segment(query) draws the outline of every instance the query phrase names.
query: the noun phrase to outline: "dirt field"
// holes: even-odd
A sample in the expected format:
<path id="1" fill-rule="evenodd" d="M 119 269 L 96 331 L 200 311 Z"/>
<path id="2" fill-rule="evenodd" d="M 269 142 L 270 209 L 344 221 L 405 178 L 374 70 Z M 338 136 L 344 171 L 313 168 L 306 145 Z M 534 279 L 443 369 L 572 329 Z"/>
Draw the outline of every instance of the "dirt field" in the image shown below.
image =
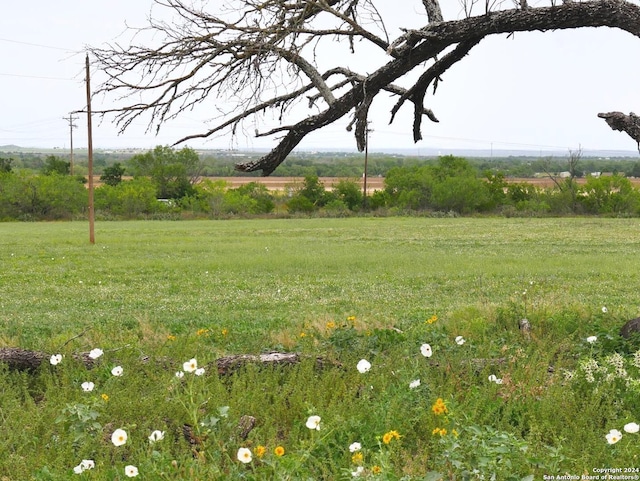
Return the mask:
<path id="1" fill-rule="evenodd" d="M 283 190 L 288 186 L 300 185 L 304 180 L 300 177 L 207 177 L 212 180 L 224 180 L 236 187 L 251 182 L 258 182 L 266 185 L 269 190 L 274 190 L 279 191 Z M 507 183 L 527 183 L 541 188 L 554 186 L 553 180 L 547 177 L 541 178 L 506 178 Z M 369 177 L 367 180 L 367 191 L 371 192 L 384 189 L 384 177 Z M 332 185 L 340 181 L 342 178 L 326 177 L 318 179 L 324 184 L 326 189 L 330 190 Z M 636 187 L 640 187 L 640 178 L 630 178 L 631 183 Z M 586 178 L 579 178 L 576 183 L 583 184 L 586 182 Z M 360 186 L 363 184 L 363 179 L 359 179 Z M 561 182 L 564 180 L 560 178 L 557 181 Z"/>
<path id="2" fill-rule="evenodd" d="M 224 180 L 232 185 L 234 188 L 250 182 L 257 182 L 265 185 L 269 190 L 280 191 L 284 190 L 290 186 L 298 186 L 302 184 L 304 179 L 300 177 L 206 177 L 212 180 Z M 372 192 L 375 190 L 382 190 L 384 187 L 384 178 L 380 177 L 372 177 L 367 179 L 367 191 Z M 342 180 L 342 178 L 327 177 L 323 177 L 319 179 L 324 185 L 327 190 L 331 190 L 332 186 Z M 363 185 L 363 179 L 359 179 L 361 187 Z"/>
<path id="3" fill-rule="evenodd" d="M 229 184 L 233 188 L 252 182 L 257 182 L 265 185 L 269 190 L 276 191 L 282 191 L 291 186 L 297 186 L 301 185 L 304 179 L 301 177 L 205 177 L 211 181 L 223 180 Z M 554 184 L 550 178 L 506 178 L 507 182 L 512 183 L 526 183 L 534 185 L 538 187 L 552 187 Z M 376 190 L 384 190 L 384 177 L 369 177 L 367 180 L 367 192 L 372 193 Z M 340 181 L 342 178 L 328 177 L 323 177 L 319 179 L 325 186 L 326 190 L 331 190 L 332 185 Z M 635 187 L 640 187 L 640 178 L 630 178 L 630 180 Z M 100 185 L 99 176 L 94 176 L 94 186 Z M 586 181 L 585 177 L 577 179 L 578 184 L 584 184 Z M 363 187 L 363 179 L 359 179 L 360 186 Z M 124 178 L 130 179 L 128 176 Z M 561 181 L 564 179 L 557 179 Z"/>

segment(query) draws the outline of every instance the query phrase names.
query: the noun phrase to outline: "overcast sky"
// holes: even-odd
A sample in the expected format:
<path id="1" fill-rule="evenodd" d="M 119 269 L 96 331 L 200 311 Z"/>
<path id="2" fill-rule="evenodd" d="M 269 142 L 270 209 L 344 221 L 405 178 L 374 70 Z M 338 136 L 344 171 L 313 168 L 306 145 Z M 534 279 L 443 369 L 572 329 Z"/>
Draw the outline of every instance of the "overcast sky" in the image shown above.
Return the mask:
<path id="1" fill-rule="evenodd" d="M 616 110 L 640 112 L 640 40 L 623 31 L 601 28 L 541 33 L 518 33 L 513 39 L 503 35 L 485 38 L 470 54 L 445 74 L 436 94 L 427 98 L 427 104 L 440 119 L 440 123 L 423 122 L 423 141 L 416 147 L 446 149 L 525 149 L 534 151 L 576 149 L 581 146 L 585 151 L 600 149 L 633 151 L 636 145 L 626 134 L 612 131 L 596 113 Z M 27 147 L 69 147 L 69 124 L 64 118 L 72 111 L 85 108 L 84 45 L 98 46 L 118 38 L 128 26 L 144 26 L 151 8 L 152 0 L 32 0 L 28 2 L 5 2 L 0 22 L 0 145 L 11 144 Z M 145 123 L 139 122 L 120 136 L 110 123 L 94 123 L 94 148 L 152 147 L 172 143 L 182 136 L 206 130 L 205 116 L 189 113 L 162 130 L 159 136 L 145 132 Z M 412 148 L 411 125 L 412 108 L 407 105 L 392 125 L 388 125 L 391 102 L 385 102 L 383 97 L 374 103 L 370 148 Z M 377 4 L 389 20 L 390 37 L 394 38 L 400 33 L 399 26 L 417 26 L 425 23 L 420 0 L 379 0 Z M 311 135 L 300 147 L 310 149 L 326 147 L 354 149 L 353 136 L 345 130 L 347 118 Z M 275 145 L 275 140 L 240 137 L 234 141 L 225 135 L 186 144 L 196 148 L 268 148 Z M 86 117 L 82 114 L 75 122 L 74 147 L 86 147 Z M 459 0 L 441 0 L 446 19 L 461 17 Z M 367 65 L 367 58 L 360 54 L 356 57 L 340 57 L 341 64 L 355 67 Z M 108 108 L 102 99 L 96 99 L 93 109 Z M 374 71 L 379 63 L 360 70 Z"/>

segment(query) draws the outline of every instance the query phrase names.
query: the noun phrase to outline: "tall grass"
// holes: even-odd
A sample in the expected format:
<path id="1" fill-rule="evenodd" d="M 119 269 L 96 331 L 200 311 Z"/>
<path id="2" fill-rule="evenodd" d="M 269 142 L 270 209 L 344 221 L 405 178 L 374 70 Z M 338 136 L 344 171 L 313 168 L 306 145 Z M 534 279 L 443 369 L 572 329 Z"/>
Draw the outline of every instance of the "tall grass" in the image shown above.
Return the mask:
<path id="1" fill-rule="evenodd" d="M 5 479 L 68 479 L 81 459 L 95 459 L 96 467 L 81 474 L 96 479 L 125 479 L 125 465 L 136 465 L 142 479 L 342 479 L 356 473 L 378 479 L 428 479 L 471 479 L 496 473 L 497 479 L 521 479 L 528 475 L 593 474 L 593 468 L 637 466 L 638 435 L 623 433 L 623 440 L 610 446 L 604 438 L 609 431 L 640 420 L 637 383 L 618 378 L 608 357 L 620 351 L 632 381 L 638 377 L 633 355 L 638 346 L 616 334 L 626 319 L 638 316 L 639 224 L 631 219 L 457 219 L 361 218 L 337 219 L 98 223 L 94 246 L 83 223 L 0 224 L 0 344 L 66 355 L 62 363 L 27 374 L 2 368 L 0 474 Z M 249 366 L 230 376 L 216 376 L 213 361 L 221 356 L 275 350 L 303 352 L 300 365 L 276 368 Z M 72 355 L 98 346 L 106 352 L 91 371 L 73 360 Z M 195 357 L 206 375 L 175 378 L 183 362 Z M 242 415 L 255 416 L 257 425 L 244 440 L 236 427 Z M 589 358 L 600 363 L 599 379 L 587 380 L 582 366 Z M 120 426 L 130 434 L 126 446 L 116 448 L 108 438 Z M 235 459 L 239 447 L 251 448 L 255 458 L 246 465 Z M 322 417 L 320 432 L 304 427 L 309 415 Z M 166 432 L 164 440 L 151 445 L 146 437 L 156 428 Z M 449 411 L 440 417 L 430 409 L 440 397 Z M 372 363 L 371 371 L 360 374 L 355 366 L 362 357 Z M 347 449 L 355 440 L 363 445 L 361 460 Z M 517 326 L 522 317 L 530 320 L 532 332 L 522 333 Z M 430 343 L 434 356 L 425 359 L 419 351 L 422 343 Z M 200 441 L 190 444 L 183 425 L 188 424 Z M 94 381 L 95 391 L 83 392 L 80 383 Z M 384 444 L 383 434 L 395 431 L 401 435 Z M 122 378 L 110 374 L 115 365 L 124 366 Z M 267 448 L 262 458 L 256 457 L 256 446 Z M 286 450 L 283 456 L 273 454 L 278 445 Z M 487 381 L 493 373 L 503 384 Z"/>

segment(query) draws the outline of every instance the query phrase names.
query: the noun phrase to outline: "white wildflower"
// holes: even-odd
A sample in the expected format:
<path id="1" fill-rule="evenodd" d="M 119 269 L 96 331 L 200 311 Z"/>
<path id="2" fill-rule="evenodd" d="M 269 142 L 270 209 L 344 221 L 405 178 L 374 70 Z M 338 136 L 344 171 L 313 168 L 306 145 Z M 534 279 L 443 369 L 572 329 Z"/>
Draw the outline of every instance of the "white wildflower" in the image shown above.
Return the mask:
<path id="1" fill-rule="evenodd" d="M 90 392 L 94 390 L 95 384 L 92 382 L 86 381 L 88 382 L 84 382 L 81 384 L 81 388 L 86 392 Z"/>
<path id="2" fill-rule="evenodd" d="M 360 373 L 364 373 L 368 372 L 371 368 L 371 363 L 369 362 L 365 359 L 361 359 L 358 363 L 357 365 L 357 369 Z"/>
<path id="3" fill-rule="evenodd" d="M 165 432 L 163 431 L 158 430 L 154 430 L 150 435 L 148 438 L 151 443 L 154 443 L 163 439 L 164 439 Z"/>
<path id="4" fill-rule="evenodd" d="M 125 430 L 121 429 L 116 429 L 112 434 L 111 439 L 112 443 L 117 447 L 126 444 L 128 437 L 128 436 Z"/>
<path id="5" fill-rule="evenodd" d="M 613 429 L 605 436 L 608 443 L 610 444 L 614 444 L 621 440 L 622 436 L 621 432 L 617 429 Z"/>
<path id="6" fill-rule="evenodd" d="M 192 373 L 196 371 L 198 367 L 197 364 L 197 360 L 194 358 L 183 364 L 183 371 L 185 372 Z"/>
<path id="7" fill-rule="evenodd" d="M 51 365 L 55 365 L 59 364 L 62 360 L 62 355 L 60 354 L 54 354 L 56 355 L 52 355 L 50 359 L 50 363 Z"/>
<path id="8" fill-rule="evenodd" d="M 96 359 L 102 356 L 104 352 L 101 349 L 97 348 L 93 348 L 89 353 L 89 357 L 92 359 Z"/>
<path id="9" fill-rule="evenodd" d="M 307 419 L 306 423 L 306 427 L 312 430 L 320 430 L 320 427 L 321 417 L 316 415 L 312 415 Z"/>

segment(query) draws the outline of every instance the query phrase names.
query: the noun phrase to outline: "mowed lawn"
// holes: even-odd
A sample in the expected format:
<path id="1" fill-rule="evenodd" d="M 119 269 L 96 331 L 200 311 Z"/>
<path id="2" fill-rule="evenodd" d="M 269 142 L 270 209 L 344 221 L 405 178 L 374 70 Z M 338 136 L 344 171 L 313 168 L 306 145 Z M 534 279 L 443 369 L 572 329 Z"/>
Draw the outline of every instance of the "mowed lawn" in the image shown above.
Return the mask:
<path id="1" fill-rule="evenodd" d="M 4 480 L 67 480 L 78 470 L 89 479 L 122 479 L 139 470 L 140 479 L 303 479 L 444 480 L 465 479 L 530 480 L 551 476 L 605 475 L 596 469 L 638 468 L 640 356 L 637 339 L 625 340 L 617 333 L 626 320 L 639 316 L 640 222 L 635 219 L 373 218 L 97 222 L 95 246 L 90 244 L 87 223 L 0 223 L 0 348 L 17 347 L 61 355 L 59 364 L 45 363 L 34 372 L 17 372 L 0 365 L 0 477 Z M 236 354 L 255 354 L 276 350 L 302 353 L 301 364 L 274 369 L 249 366 L 230 376 L 217 375 L 215 359 Z M 73 356 L 97 348 L 104 353 L 90 370 Z M 243 415 L 253 415 L 256 427 L 243 437 L 237 433 Z M 123 445 L 112 442 L 116 428 L 128 433 Z M 158 429 L 165 439 L 151 443 L 147 437 Z M 529 319 L 531 330 L 518 329 L 523 318 Z"/>
<path id="2" fill-rule="evenodd" d="M 89 327 L 110 333 L 137 328 L 141 324 L 164 333 L 173 334 L 216 325 L 234 332 L 238 349 L 251 351 L 273 348 L 282 332 L 303 329 L 307 324 L 354 315 L 365 324 L 391 326 L 404 319 L 436 315 L 454 324 L 456 313 L 469 307 L 487 309 L 516 301 L 553 310 L 578 305 L 589 311 L 605 305 L 620 317 L 637 315 L 640 304 L 640 222 L 634 219 L 471 219 L 361 218 L 347 219 L 248 220 L 169 222 L 106 222 L 97 224 L 95 246 L 88 243 L 88 226 L 83 223 L 0 223 L 0 326 L 4 343 L 28 348 L 51 349 L 56 343 Z"/>

